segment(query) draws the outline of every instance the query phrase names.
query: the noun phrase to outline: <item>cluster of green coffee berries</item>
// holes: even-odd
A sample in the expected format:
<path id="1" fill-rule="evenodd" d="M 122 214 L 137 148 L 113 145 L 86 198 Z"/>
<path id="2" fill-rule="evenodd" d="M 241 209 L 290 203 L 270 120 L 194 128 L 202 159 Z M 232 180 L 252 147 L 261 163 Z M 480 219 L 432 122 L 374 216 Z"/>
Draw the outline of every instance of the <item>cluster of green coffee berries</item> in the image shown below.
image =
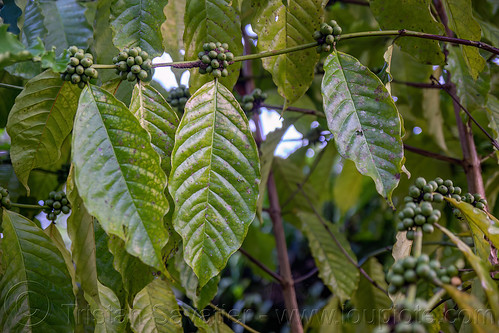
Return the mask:
<path id="1" fill-rule="evenodd" d="M 320 30 L 314 32 L 313 37 L 319 44 L 317 48 L 317 53 L 326 52 L 331 52 L 331 47 L 335 42 L 338 38 L 338 36 L 342 33 L 342 29 L 335 20 L 332 20 L 328 23 L 322 23 L 320 26 Z"/>
<path id="2" fill-rule="evenodd" d="M 461 197 L 461 200 L 470 204 L 484 211 L 487 205 L 487 201 L 479 194 L 476 194 L 466 193 L 465 195 Z"/>
<path id="3" fill-rule="evenodd" d="M 13 206 L 11 206 L 11 202 L 8 190 L 2 187 L 0 187 L 0 197 L 1 207 L 3 207 L 7 209 L 9 209 Z"/>
<path id="4" fill-rule="evenodd" d="M 380 325 L 373 330 L 373 333 L 426 333 L 430 327 L 434 320 L 433 316 L 427 311 L 427 303 L 421 299 L 417 299 L 413 302 L 411 302 L 406 299 L 401 302 L 395 304 L 396 320 L 394 318 L 393 323 Z"/>
<path id="5" fill-rule="evenodd" d="M 65 71 L 61 75 L 61 79 L 72 82 L 73 84 L 77 84 L 79 88 L 83 89 L 86 83 L 92 79 L 96 79 L 98 77 L 98 73 L 96 69 L 92 67 L 93 63 L 93 56 L 89 53 L 85 53 L 83 49 L 79 49 L 79 48 L 75 46 L 71 46 L 68 50 L 70 55 L 70 60 L 67 66 Z"/>
<path id="6" fill-rule="evenodd" d="M 432 233 L 434 230 L 434 223 L 438 222 L 441 216 L 440 210 L 434 209 L 430 202 L 423 201 L 419 204 L 412 202 L 406 202 L 404 208 L 399 212 L 398 216 L 400 221 L 397 225 L 397 231 L 407 231 L 406 238 L 413 241 L 416 227 L 421 227 L 424 233 Z"/>
<path id="7" fill-rule="evenodd" d="M 116 66 L 116 74 L 120 76 L 122 80 L 127 80 L 131 82 L 137 80 L 148 82 L 152 80 L 153 70 L 152 65 L 152 61 L 149 57 L 148 53 L 144 51 L 139 47 L 132 47 L 130 48 L 124 48 L 117 56 L 113 58 L 113 62 Z"/>
<path id="8" fill-rule="evenodd" d="M 444 180 L 439 177 L 434 180 L 427 182 L 424 178 L 420 177 L 416 179 L 416 180 L 414 185 L 409 187 L 409 197 L 404 198 L 406 202 L 415 201 L 420 201 L 422 200 L 430 202 L 443 202 L 444 197 L 451 197 L 458 201 L 462 200 L 460 195 L 462 191 L 460 187 L 454 186 L 452 180 Z"/>
<path id="9" fill-rule="evenodd" d="M 261 89 L 257 88 L 250 93 L 250 94 L 242 96 L 242 106 L 243 110 L 247 112 L 251 112 L 253 109 L 258 108 L 263 101 L 268 97 L 266 93 L 263 93 Z"/>
<path id="10" fill-rule="evenodd" d="M 424 279 L 432 283 L 438 284 L 442 283 L 447 284 L 451 283 L 459 285 L 460 281 L 452 280 L 453 277 L 457 276 L 459 270 L 453 265 L 451 265 L 446 268 L 441 268 L 440 262 L 437 260 L 430 260 L 429 256 L 425 254 L 422 254 L 418 257 L 409 256 L 407 257 L 396 261 L 386 276 L 387 281 L 389 284 L 388 291 L 390 294 L 394 294 L 404 289 L 410 285 L 418 282 L 419 280 Z"/>
<path id="11" fill-rule="evenodd" d="M 169 90 L 168 95 L 166 99 L 169 104 L 173 107 L 177 108 L 178 112 L 183 112 L 184 110 L 185 105 L 187 101 L 190 97 L 191 96 L 188 88 L 184 85 L 181 85 L 177 88 L 173 88 Z"/>
<path id="12" fill-rule="evenodd" d="M 210 73 L 216 78 L 225 77 L 229 74 L 227 69 L 229 62 L 233 61 L 234 57 L 233 53 L 229 52 L 229 47 L 227 43 L 213 42 L 203 44 L 203 51 L 199 52 L 198 55 L 199 60 L 201 60 L 201 64 L 199 67 L 199 73 L 202 74 Z"/>
<path id="13" fill-rule="evenodd" d="M 57 217 L 60 213 L 68 214 L 71 210 L 71 206 L 67 198 L 65 193 L 62 191 L 57 192 L 53 191 L 49 193 L 49 199 L 44 201 L 44 206 L 46 206 L 43 211 L 47 214 L 47 219 L 51 221 L 55 221 Z"/>

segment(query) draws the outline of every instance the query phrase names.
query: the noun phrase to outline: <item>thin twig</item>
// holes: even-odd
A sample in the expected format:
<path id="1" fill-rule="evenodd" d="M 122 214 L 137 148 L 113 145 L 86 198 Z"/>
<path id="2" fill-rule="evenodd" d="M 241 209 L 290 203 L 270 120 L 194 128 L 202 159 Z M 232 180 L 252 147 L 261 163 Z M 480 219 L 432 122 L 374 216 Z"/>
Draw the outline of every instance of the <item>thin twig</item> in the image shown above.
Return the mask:
<path id="1" fill-rule="evenodd" d="M 40 210 L 44 209 L 48 209 L 51 208 L 47 206 L 35 205 L 27 204 L 15 203 L 11 203 L 12 207 L 24 208 L 29 209 L 40 209 Z"/>
<path id="2" fill-rule="evenodd" d="M 443 299 L 433 306 L 431 310 L 429 311 L 431 312 L 447 301 L 452 299 L 452 297 L 448 297 L 448 298 Z M 471 287 L 471 285 L 470 285 L 466 287 L 461 290 L 462 291 L 464 292 L 465 291 L 469 290 Z"/>
<path id="3" fill-rule="evenodd" d="M 268 274 L 273 278 L 281 284 L 283 280 L 282 277 L 278 274 L 274 272 L 261 262 L 255 258 L 250 254 L 248 252 L 241 248 L 239 248 L 239 251 L 252 262 Z"/>
<path id="4" fill-rule="evenodd" d="M 10 88 L 14 89 L 23 90 L 24 88 L 25 87 L 13 85 L 5 83 L 0 83 L 0 87 Z"/>
<path id="5" fill-rule="evenodd" d="M 461 103 L 459 99 L 448 86 L 442 89 L 447 92 L 447 93 L 453 100 L 468 116 L 475 124 L 489 139 L 494 147 L 498 150 L 499 150 L 499 144 L 476 120 L 466 108 Z M 436 78 L 432 78 L 436 83 L 437 84 L 443 87 L 444 86 L 440 84 Z"/>
<path id="6" fill-rule="evenodd" d="M 436 153 L 431 152 L 415 147 L 408 145 L 404 143 L 404 149 L 420 155 L 451 163 L 463 166 L 463 161 L 452 157 L 450 157 Z"/>
<path id="7" fill-rule="evenodd" d="M 397 84 L 402 84 L 408 86 L 419 88 L 428 89 L 442 89 L 449 86 L 447 84 L 443 85 L 437 85 L 432 82 L 433 83 L 427 83 L 413 82 L 394 80 L 390 81 Z"/>
<path id="8" fill-rule="evenodd" d="M 305 114 L 313 115 L 325 118 L 326 116 L 321 112 L 315 110 L 300 108 L 290 106 L 286 108 L 286 112 L 287 111 L 297 112 Z M 278 106 L 265 104 L 261 104 L 260 107 L 264 107 L 270 109 L 278 110 L 282 110 L 284 106 Z"/>
<path id="9" fill-rule="evenodd" d="M 304 275 L 295 279 L 294 282 L 295 284 L 300 283 L 306 280 L 314 275 L 318 272 L 318 268 L 316 267 Z"/>
<path id="10" fill-rule="evenodd" d="M 351 33 L 338 36 L 338 41 L 349 39 L 372 36 L 388 36 L 413 37 L 425 39 L 437 40 L 445 42 L 476 47 L 485 50 L 494 54 L 499 54 L 499 49 L 491 45 L 479 41 L 475 41 L 451 37 L 431 34 L 423 33 L 424 32 L 411 31 L 404 29 L 398 30 L 371 31 Z"/>
<path id="11" fill-rule="evenodd" d="M 350 263 L 355 266 L 364 277 L 375 287 L 380 290 L 388 296 L 388 292 L 369 276 L 365 270 L 360 266 L 355 261 L 341 244 L 336 237 L 329 228 L 325 222 L 322 217 L 318 212 L 310 199 L 303 189 L 300 189 L 303 194 L 309 205 L 312 209 L 314 213 L 326 230 L 340 250 L 345 256 Z"/>
<path id="12" fill-rule="evenodd" d="M 240 321 L 232 316 L 224 310 L 218 307 L 212 303 L 210 301 L 209 306 L 211 307 L 224 316 L 235 323 L 236 323 L 244 328 L 250 332 L 255 333 L 259 333 L 259 332 Z"/>

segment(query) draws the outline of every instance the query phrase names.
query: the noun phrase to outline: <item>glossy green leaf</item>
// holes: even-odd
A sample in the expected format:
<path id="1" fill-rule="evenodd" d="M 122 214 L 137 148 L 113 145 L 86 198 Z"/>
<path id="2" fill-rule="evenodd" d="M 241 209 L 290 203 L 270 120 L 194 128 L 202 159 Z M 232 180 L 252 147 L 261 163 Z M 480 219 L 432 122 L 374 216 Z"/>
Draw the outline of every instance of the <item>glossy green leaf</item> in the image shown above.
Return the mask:
<path id="1" fill-rule="evenodd" d="M 19 179 L 30 193 L 27 183 L 30 172 L 36 168 L 45 167 L 54 163 L 60 157 L 62 144 L 73 128 L 73 119 L 76 111 L 80 89 L 68 82 L 62 81 L 59 74 L 48 70 L 29 81 L 20 95 L 16 98 L 16 102 L 9 115 L 7 126 L 7 130 L 12 140 L 11 153 L 12 164 Z"/>
<path id="2" fill-rule="evenodd" d="M 391 203 L 392 192 L 398 184 L 404 159 L 401 135 L 401 125 L 398 111 L 390 95 L 381 81 L 372 72 L 353 57 L 339 52 L 334 52 L 328 56 L 324 65 L 325 73 L 322 83 L 322 91 L 324 108 L 330 130 L 334 136 L 338 152 L 344 157 L 353 161 L 361 174 L 371 177 L 375 182 L 377 191 Z"/>
<path id="3" fill-rule="evenodd" d="M 488 214 L 482 210 L 462 201 L 458 202 L 452 198 L 446 198 L 453 206 L 459 209 L 469 223 L 480 229 L 487 238 L 491 241 L 493 245 L 497 248 L 499 247 L 499 221 L 491 215 Z"/>
<path id="4" fill-rule="evenodd" d="M 169 0 L 168 3 L 163 10 L 166 20 L 161 26 L 161 30 L 165 52 L 169 53 L 174 61 L 181 61 L 184 59 L 184 55 L 179 51 L 185 48 L 183 42 L 184 26 L 185 0 Z"/>
<path id="5" fill-rule="evenodd" d="M 161 56 L 163 52 L 161 29 L 161 25 L 165 19 L 163 12 L 163 8 L 167 4 L 167 0 L 154 1 L 154 0 L 143 1 L 139 0 L 114 0 L 111 9 L 111 26 L 113 30 L 113 39 L 114 45 L 120 49 L 127 47 L 139 47 L 146 52 L 152 57 Z"/>
<path id="6" fill-rule="evenodd" d="M 179 122 L 178 117 L 176 113 L 159 92 L 149 85 L 137 84 L 134 89 L 130 106 L 130 111 L 135 114 L 142 127 L 146 129 L 151 136 L 151 144 L 161 157 L 161 166 L 165 174 L 169 174 L 171 169 L 171 155 L 175 141 L 175 132 Z"/>
<path id="7" fill-rule="evenodd" d="M 203 44 L 207 42 L 215 42 L 228 43 L 230 52 L 237 56 L 242 55 L 243 52 L 241 26 L 240 18 L 239 14 L 231 4 L 232 1 L 226 0 L 188 0 L 186 3 L 184 20 L 185 28 L 183 38 L 185 49 L 185 60 L 198 60 L 198 53 L 203 50 Z M 191 92 L 197 90 L 205 83 L 213 79 L 212 75 L 201 75 L 197 68 L 191 70 L 189 85 Z M 240 61 L 228 66 L 229 76 L 220 80 L 221 83 L 231 90 L 238 78 L 241 65 Z"/>
<path id="8" fill-rule="evenodd" d="M 443 0 L 442 3 L 444 4 L 448 18 L 449 27 L 455 32 L 458 38 L 479 41 L 481 38 L 481 29 L 479 24 L 477 23 L 472 14 L 471 0 Z M 461 45 L 460 47 L 470 74 L 476 80 L 480 72 L 484 69 L 486 62 L 484 58 L 480 54 L 478 48 Z"/>
<path id="9" fill-rule="evenodd" d="M 376 324 L 385 323 L 388 318 L 383 318 L 382 314 L 388 314 L 384 311 L 391 308 L 392 304 L 391 300 L 387 295 L 377 288 L 362 275 L 360 278 L 359 285 L 352 299 L 352 302 L 357 310 L 364 315 L 367 322 Z M 383 270 L 383 266 L 378 262 L 376 258 L 371 258 L 363 264 L 362 267 L 369 276 L 382 288 L 386 290 L 388 286 L 385 280 L 385 274 Z"/>
<path id="10" fill-rule="evenodd" d="M 482 333 L 495 333 L 499 332 L 499 328 L 488 311 L 484 311 L 486 308 L 476 297 L 465 292 L 459 290 L 453 286 L 449 285 L 444 285 L 443 287 L 456 303 L 470 322 L 473 328 L 473 332 Z"/>
<path id="11" fill-rule="evenodd" d="M 47 31 L 44 24 L 44 18 L 40 4 L 39 0 L 34 1 L 29 1 L 25 9 L 24 17 L 25 21 L 22 30 L 22 37 L 25 45 L 32 46 L 37 43 L 37 39 L 39 38 L 43 40 L 46 37 Z"/>
<path id="12" fill-rule="evenodd" d="M 226 87 L 215 81 L 206 84 L 191 96 L 185 107 L 185 112 L 176 133 L 169 188 L 175 202 L 174 229 L 182 236 L 185 260 L 193 269 L 200 281 L 200 286 L 204 286 L 209 280 L 220 272 L 226 264 L 229 257 L 241 246 L 249 226 L 255 215 L 260 174 L 257 148 L 248 126 L 248 121 L 238 102 Z"/>
<path id="13" fill-rule="evenodd" d="M 130 320 L 132 329 L 136 332 L 144 333 L 183 332 L 182 325 L 182 317 L 174 294 L 167 282 L 160 279 L 156 279 L 151 282 L 135 296 L 133 303 L 133 307 L 130 311 Z"/>
<path id="14" fill-rule="evenodd" d="M 439 226 L 439 229 L 449 237 L 449 238 L 458 248 L 464 255 L 480 280 L 481 287 L 487 296 L 489 303 L 495 317 L 499 317 L 499 290 L 497 285 L 491 277 L 489 271 L 489 263 L 487 262 L 487 258 L 481 258 L 474 254 L 472 250 L 459 238 L 446 228 Z"/>
<path id="15" fill-rule="evenodd" d="M 90 85 L 81 94 L 73 132 L 73 162 L 75 170 L 75 183 L 90 215 L 95 216 L 108 234 L 115 235 L 124 240 L 126 249 L 130 254 L 138 257 L 145 263 L 161 270 L 163 266 L 161 260 L 161 248 L 167 243 L 168 235 L 162 223 L 163 217 L 169 209 L 167 201 L 163 193 L 166 185 L 166 177 L 160 166 L 160 157 L 150 144 L 150 135 L 141 127 L 138 119 L 120 102 L 112 95 L 98 87 Z"/>
<path id="16" fill-rule="evenodd" d="M 313 256 L 319 271 L 319 275 L 323 281 L 336 296 L 343 302 L 351 298 L 358 286 L 360 275 L 358 270 L 346 257 L 342 250 L 329 233 L 316 215 L 312 213 L 299 211 L 297 215 L 302 224 L 302 230 L 306 236 Z M 352 259 L 356 261 L 355 255 L 352 251 L 348 242 L 345 237 L 339 230 L 337 226 L 323 220 L 329 229 L 336 238 L 341 246 L 349 255 Z"/>
<path id="17" fill-rule="evenodd" d="M 48 45 L 57 47 L 57 51 L 60 52 L 72 45 L 75 45 L 86 50 L 91 40 L 92 36 L 92 30 L 85 16 L 86 9 L 79 0 L 59 0 L 57 1 L 40 1 L 40 4 L 44 18 L 44 24 L 48 32 L 44 42 Z"/>
<path id="18" fill-rule="evenodd" d="M 308 0 L 304 1 L 290 0 L 284 2 L 280 0 L 265 1 L 255 2 L 256 13 L 253 18 L 252 26 L 258 36 L 257 48 L 259 52 L 282 49 L 315 42 L 313 38 L 313 32 L 319 28 L 324 16 L 324 0 Z M 285 98 L 285 105 L 291 104 L 302 96 L 308 89 L 312 83 L 314 75 L 314 71 L 318 55 L 314 47 L 304 50 L 272 57 L 262 58 L 263 67 L 271 74 L 274 82 L 278 88 L 279 94 Z"/>
<path id="19" fill-rule="evenodd" d="M 467 108 L 468 111 L 472 112 L 485 107 L 487 100 L 487 96 L 490 89 L 490 73 L 487 67 L 478 76 L 478 78 L 473 78 L 468 72 L 465 59 L 457 47 L 451 48 L 450 49 L 448 57 L 448 64 L 447 68 L 451 73 L 451 80 L 456 86 L 458 96 L 462 105 Z"/>
<path id="20" fill-rule="evenodd" d="M 4 274 L 0 279 L 0 332 L 72 332 L 74 325 L 73 309 L 75 300 L 72 289 L 71 279 L 64 260 L 60 252 L 45 233 L 31 221 L 13 212 L 3 210 L 3 237 L 1 241 L 2 264 L 5 268 Z"/>
<path id="21" fill-rule="evenodd" d="M 439 35 L 443 33 L 443 26 L 435 19 L 430 10 L 430 0 L 411 0 L 397 1 L 372 0 L 368 3 L 382 30 L 392 30 L 405 29 Z M 394 42 L 401 47 L 401 49 L 414 57 L 420 62 L 427 64 L 439 65 L 444 63 L 444 55 L 440 48 L 439 42 L 434 40 L 421 40 L 413 38 L 399 38 Z"/>

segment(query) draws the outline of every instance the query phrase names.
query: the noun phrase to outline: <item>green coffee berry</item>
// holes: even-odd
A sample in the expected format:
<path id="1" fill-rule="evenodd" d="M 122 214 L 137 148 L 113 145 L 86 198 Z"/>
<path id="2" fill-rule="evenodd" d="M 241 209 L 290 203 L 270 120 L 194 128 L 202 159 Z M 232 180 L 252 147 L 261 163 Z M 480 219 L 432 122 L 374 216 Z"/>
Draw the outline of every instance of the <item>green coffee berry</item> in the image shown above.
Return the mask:
<path id="1" fill-rule="evenodd" d="M 410 186 L 409 191 L 409 195 L 414 198 L 418 198 L 420 195 L 421 194 L 419 188 L 418 188 L 415 186 Z"/>
<path id="2" fill-rule="evenodd" d="M 408 230 L 406 234 L 406 238 L 409 240 L 414 240 L 415 236 L 415 232 L 412 230 Z"/>
<path id="3" fill-rule="evenodd" d="M 75 57 L 71 57 L 70 60 L 70 65 L 75 66 L 79 65 L 80 61 Z"/>
<path id="4" fill-rule="evenodd" d="M 423 225 L 426 221 L 426 218 L 422 215 L 416 215 L 416 217 L 414 219 L 414 223 L 419 226 Z"/>
<path id="5" fill-rule="evenodd" d="M 420 189 L 422 189 L 426 184 L 426 180 L 424 178 L 420 177 L 418 177 L 415 181 L 414 185 Z"/>
<path id="6" fill-rule="evenodd" d="M 74 57 L 78 59 L 79 60 L 81 60 L 85 57 L 83 52 L 79 52 L 75 53 Z"/>
<path id="7" fill-rule="evenodd" d="M 423 232 L 428 233 L 433 233 L 434 229 L 433 225 L 431 224 L 426 223 L 424 224 L 423 224 L 422 228 Z"/>

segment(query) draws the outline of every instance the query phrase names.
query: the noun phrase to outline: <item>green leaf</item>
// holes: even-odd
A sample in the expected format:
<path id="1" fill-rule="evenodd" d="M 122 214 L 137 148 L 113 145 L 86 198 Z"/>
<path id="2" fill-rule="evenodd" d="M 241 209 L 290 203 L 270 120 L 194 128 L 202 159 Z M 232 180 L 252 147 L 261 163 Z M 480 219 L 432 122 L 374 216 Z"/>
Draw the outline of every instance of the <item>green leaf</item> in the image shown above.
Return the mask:
<path id="1" fill-rule="evenodd" d="M 161 157 L 161 166 L 165 174 L 169 174 L 171 169 L 171 155 L 175 141 L 175 132 L 179 122 L 178 117 L 176 113 L 159 92 L 149 85 L 139 84 L 135 85 L 130 106 L 130 111 L 135 114 L 141 125 L 151 136 L 151 144 Z"/>
<path id="2" fill-rule="evenodd" d="M 312 213 L 299 211 L 297 215 L 302 224 L 302 230 L 305 234 L 308 240 L 309 246 L 319 271 L 319 275 L 322 280 L 337 297 L 343 302 L 351 298 L 358 286 L 360 275 L 358 270 L 345 256 L 345 254 L 329 233 L 316 215 Z M 352 251 L 348 242 L 345 237 L 339 230 L 337 226 L 323 220 L 341 246 L 356 263 L 355 255 Z"/>
<path id="3" fill-rule="evenodd" d="M 130 311 L 130 316 L 131 326 L 134 331 L 142 333 L 183 332 L 182 325 L 182 317 L 174 294 L 167 282 L 160 279 L 156 279 L 151 282 L 135 296 L 133 303 L 133 307 Z"/>
<path id="4" fill-rule="evenodd" d="M 114 45 L 120 49 L 127 47 L 139 47 L 146 52 L 152 57 L 161 56 L 163 52 L 161 29 L 161 25 L 165 19 L 163 12 L 163 8 L 167 4 L 168 0 L 152 1 L 130 0 L 114 0 L 111 9 L 111 26 L 113 30 L 113 39 Z"/>
<path id="5" fill-rule="evenodd" d="M 469 74 L 466 65 L 465 59 L 456 47 L 450 48 L 448 58 L 448 65 L 447 69 L 451 72 L 451 80 L 456 86 L 458 96 L 462 105 L 467 108 L 468 111 L 473 112 L 486 106 L 488 93 L 490 89 L 490 72 L 488 67 L 476 77 L 474 78 Z"/>
<path id="6" fill-rule="evenodd" d="M 339 297 L 335 295 L 336 296 L 331 297 L 325 306 L 313 315 L 307 322 L 305 328 L 307 333 L 308 332 L 326 333 L 331 332 L 344 332 L 343 327 L 344 320 L 342 316 L 342 303 Z"/>
<path id="7" fill-rule="evenodd" d="M 16 36 L 11 33 L 7 31 L 8 27 L 7 25 L 0 25 L 0 39 L 2 42 L 0 45 L 0 68 L 14 63 L 20 61 L 24 61 L 32 59 L 32 54 L 26 50 L 23 44 L 18 40 Z"/>
<path id="8" fill-rule="evenodd" d="M 280 0 L 255 2 L 256 12 L 253 18 L 252 26 L 258 37 L 257 47 L 259 52 L 282 49 L 315 42 L 313 38 L 313 32 L 319 29 L 324 16 L 324 0 L 310 0 L 304 1 L 288 0 L 286 5 Z M 262 58 L 263 67 L 271 74 L 274 82 L 278 88 L 279 94 L 285 98 L 285 106 L 289 105 L 300 98 L 309 88 L 313 80 L 315 67 L 318 56 L 314 47 L 301 51 L 284 54 L 277 56 Z"/>
<path id="9" fill-rule="evenodd" d="M 94 33 L 93 38 L 93 44 L 92 46 L 95 63 L 104 64 L 111 64 L 113 57 L 119 54 L 119 50 L 111 43 L 108 41 L 112 40 L 112 31 L 109 20 L 110 14 L 111 12 L 112 0 L 108 0 L 106 1 L 98 1 L 96 9 L 95 18 L 93 25 L 93 29 Z M 99 77 L 103 83 L 115 78 L 116 74 L 112 71 L 107 70 L 99 72 Z"/>
<path id="10" fill-rule="evenodd" d="M 71 279 L 64 260 L 60 252 L 45 233 L 31 221 L 13 212 L 3 210 L 3 237 L 1 241 L 2 261 L 5 270 L 0 282 L 0 332 L 72 332 L 74 325 L 73 309 L 75 300 L 72 289 Z"/>
<path id="11" fill-rule="evenodd" d="M 393 30 L 404 29 L 432 34 L 441 35 L 444 31 L 442 24 L 436 21 L 430 10 L 430 0 L 412 0 L 396 1 L 372 0 L 368 3 L 382 30 Z M 426 64 L 440 65 L 444 63 L 444 55 L 440 48 L 439 42 L 435 40 L 423 40 L 412 38 L 399 38 L 394 42 L 400 46 L 402 50 L 416 58 L 420 62 Z"/>
<path id="12" fill-rule="evenodd" d="M 48 45 L 57 47 L 57 51 L 60 52 L 72 45 L 76 45 L 80 48 L 86 49 L 88 47 L 92 37 L 92 30 L 85 16 L 86 9 L 79 0 L 59 0 L 57 1 L 40 1 L 40 5 L 42 9 L 43 16 L 45 17 L 44 24 L 48 32 L 44 42 Z"/>
<path id="13" fill-rule="evenodd" d="M 472 250 L 460 239 L 447 229 L 441 226 L 437 225 L 440 230 L 447 235 L 452 242 L 457 245 L 458 249 L 463 253 L 480 280 L 481 287 L 487 296 L 489 304 L 492 309 L 495 318 L 499 317 L 499 291 L 497 285 L 490 275 L 488 262 L 486 262 L 487 258 L 483 259 L 474 254 Z M 445 198 L 451 202 L 452 198 Z"/>
<path id="14" fill-rule="evenodd" d="M 493 245 L 497 248 L 499 247 L 499 222 L 496 218 L 480 209 L 476 208 L 468 203 L 461 201 L 459 202 L 452 198 L 444 198 L 448 201 L 455 207 L 460 210 L 468 222 L 470 224 L 477 228 L 491 241 Z"/>
<path id="15" fill-rule="evenodd" d="M 461 291 L 450 285 L 443 285 L 443 287 L 456 303 L 471 323 L 473 328 L 473 332 L 482 333 L 490 333 L 499 332 L 499 328 L 498 328 L 489 312 L 481 309 L 486 309 L 484 305 L 474 296 Z"/>
<path id="16" fill-rule="evenodd" d="M 90 310 L 94 318 L 95 328 L 95 333 L 120 333 L 126 331 L 127 321 L 123 319 L 121 305 L 119 300 L 114 291 L 97 281 L 99 303 L 96 302 L 96 298 L 92 298 L 85 294 L 85 297 L 90 306 Z"/>
<path id="17" fill-rule="evenodd" d="M 443 1 L 449 21 L 449 26 L 456 34 L 458 38 L 466 39 L 476 41 L 480 41 L 481 37 L 481 30 L 480 26 L 473 17 L 472 12 L 471 0 L 445 0 Z M 484 58 L 480 55 L 478 48 L 461 45 L 460 47 L 470 74 L 475 81 L 485 66 L 486 62 Z"/>
<path id="18" fill-rule="evenodd" d="M 335 204 L 340 210 L 342 215 L 346 214 L 348 210 L 358 204 L 364 183 L 364 177 L 361 176 L 357 170 L 354 163 L 348 160 L 344 160 L 343 168 L 340 175 L 339 175 L 334 183 L 333 192 L 333 196 Z"/>
<path id="19" fill-rule="evenodd" d="M 132 256 L 126 251 L 124 242 L 118 238 L 113 236 L 110 237 L 108 242 L 109 250 L 113 255 L 113 265 L 115 270 L 119 272 L 122 278 L 123 285 L 128 297 L 127 301 L 132 304 L 133 300 L 137 293 L 145 287 L 154 277 L 159 272 L 155 272 L 154 269 L 146 265 L 134 256 Z"/>
<path id="20" fill-rule="evenodd" d="M 352 56 L 337 51 L 328 56 L 324 65 L 325 73 L 322 83 L 322 91 L 324 107 L 329 129 L 334 136 L 338 152 L 345 158 L 352 160 L 361 174 L 369 176 L 375 181 L 377 191 L 391 203 L 392 192 L 398 184 L 403 163 L 403 147 L 401 137 L 401 129 L 400 116 L 390 95 L 379 78 Z"/>
<path id="21" fill-rule="evenodd" d="M 175 267 L 179 274 L 181 286 L 184 288 L 186 296 L 193 301 L 195 307 L 201 310 L 205 308 L 216 295 L 218 290 L 218 285 L 220 281 L 220 274 L 214 277 L 203 286 L 199 286 L 199 280 L 190 266 L 185 262 L 183 252 L 184 251 L 180 250 L 175 254 Z"/>
<path id="22" fill-rule="evenodd" d="M 50 165 L 57 161 L 61 154 L 61 147 L 64 141 L 71 131 L 73 126 L 73 119 L 76 111 L 80 90 L 75 85 L 61 80 L 59 74 L 48 70 L 28 81 L 25 88 L 17 98 L 8 118 L 7 129 L 12 141 L 11 152 L 10 151 L 13 166 L 20 181 L 27 189 L 29 195 L 29 188 L 27 183 L 30 173 L 33 169 Z"/>
<path id="23" fill-rule="evenodd" d="M 39 0 L 34 1 L 29 1 L 26 7 L 24 15 L 24 25 L 22 29 L 22 36 L 24 43 L 30 47 L 38 43 L 38 38 L 43 40 L 47 34 L 47 30 L 44 24 L 44 18 L 40 4 Z"/>
<path id="24" fill-rule="evenodd" d="M 138 119 L 120 102 L 111 94 L 95 86 L 91 85 L 86 87 L 81 95 L 75 121 L 72 146 L 76 185 L 90 215 L 95 216 L 109 235 L 115 235 L 124 240 L 127 251 L 132 255 L 139 257 L 144 263 L 162 270 L 164 266 L 161 261 L 161 248 L 167 243 L 168 235 L 162 223 L 163 217 L 169 209 L 167 200 L 163 193 L 166 185 L 166 177 L 160 166 L 160 158 L 151 145 L 149 134 L 141 127 Z"/>
<path id="25" fill-rule="evenodd" d="M 87 211 L 74 183 L 74 169 L 72 168 L 69 175 L 67 185 L 67 197 L 71 204 L 71 214 L 67 220 L 67 225 L 68 235 L 71 240 L 71 253 L 76 269 L 76 278 L 85 294 L 86 298 L 94 298 L 96 303 L 100 303 L 99 296 L 99 292 L 97 276 L 96 253 L 96 246 L 94 230 L 94 219 Z"/>
<path id="26" fill-rule="evenodd" d="M 250 224 L 254 219 L 258 194 L 258 185 L 260 176 L 258 152 L 245 115 L 238 102 L 226 87 L 215 81 L 206 84 L 192 95 L 185 107 L 185 112 L 176 133 L 169 187 L 175 202 L 174 229 L 182 236 L 185 260 L 193 269 L 200 281 L 200 286 L 204 286 L 209 280 L 220 272 L 226 264 L 229 257 L 241 246 Z"/>
<path id="27" fill-rule="evenodd" d="M 360 313 L 363 313 L 367 322 L 376 324 L 385 323 L 388 318 L 383 318 L 382 314 L 388 314 L 384 311 L 391 308 L 392 302 L 388 296 L 379 289 L 377 288 L 363 276 L 361 275 L 358 288 L 354 295 L 353 294 L 352 302 Z M 385 276 L 382 265 L 378 262 L 376 258 L 371 258 L 361 266 L 369 276 L 381 287 L 386 290 L 388 286 L 385 280 Z"/>
<path id="28" fill-rule="evenodd" d="M 168 3 L 163 10 L 166 20 L 161 26 L 161 30 L 165 52 L 169 53 L 173 60 L 174 61 L 181 61 L 184 59 L 184 55 L 179 51 L 184 49 L 183 38 L 185 26 L 184 28 L 185 0 L 169 0 Z"/>
<path id="29" fill-rule="evenodd" d="M 215 42 L 228 43 L 230 52 L 237 56 L 243 54 L 241 26 L 239 13 L 231 5 L 232 1 L 226 0 L 188 0 L 186 4 L 184 17 L 185 27 L 183 38 L 185 49 L 185 60 L 198 60 L 198 53 L 203 50 L 203 44 L 207 42 Z M 196 91 L 204 84 L 212 79 L 212 75 L 201 75 L 196 67 L 190 70 L 191 74 L 189 84 L 191 91 Z M 219 81 L 229 89 L 232 89 L 238 79 L 241 66 L 241 62 L 237 62 L 228 66 L 229 76 Z"/>
<path id="30" fill-rule="evenodd" d="M 492 129 L 493 132 L 493 136 L 496 141 L 499 141 L 499 99 L 493 95 L 489 93 L 487 100 L 487 105 L 486 109 L 487 111 L 487 115 L 489 122 L 488 127 Z M 497 150 L 495 155 L 499 157 L 499 153 Z"/>

